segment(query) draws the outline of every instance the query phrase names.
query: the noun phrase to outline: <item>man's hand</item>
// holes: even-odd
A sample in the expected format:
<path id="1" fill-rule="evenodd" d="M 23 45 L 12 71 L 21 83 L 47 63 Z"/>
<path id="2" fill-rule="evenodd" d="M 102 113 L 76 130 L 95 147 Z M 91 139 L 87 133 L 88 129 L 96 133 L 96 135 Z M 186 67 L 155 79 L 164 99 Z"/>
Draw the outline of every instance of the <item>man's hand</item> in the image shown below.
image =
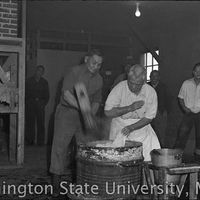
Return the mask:
<path id="1" fill-rule="evenodd" d="M 184 100 L 185 99 L 179 98 L 178 97 L 179 101 L 179 102 L 183 110 L 186 114 L 188 114 L 192 111 L 190 109 L 186 107 Z"/>
<path id="2" fill-rule="evenodd" d="M 132 129 L 131 125 L 124 127 L 121 132 L 122 134 L 128 137 L 133 130 L 133 127 Z"/>
<path id="3" fill-rule="evenodd" d="M 94 118 L 91 113 L 92 112 L 86 112 L 83 116 L 84 118 L 86 127 L 90 129 L 97 129 L 97 124 Z"/>
<path id="4" fill-rule="evenodd" d="M 138 101 L 137 101 L 133 103 L 130 105 L 122 107 L 114 107 L 110 110 L 105 110 L 105 115 L 108 117 L 112 117 L 112 118 L 121 116 L 126 114 L 130 112 L 132 112 L 140 108 L 144 105 L 144 101 L 142 100 Z"/>
<path id="5" fill-rule="evenodd" d="M 134 111 L 141 108 L 144 104 L 144 101 L 142 100 L 138 101 L 137 101 L 131 104 L 130 107 L 130 111 Z"/>

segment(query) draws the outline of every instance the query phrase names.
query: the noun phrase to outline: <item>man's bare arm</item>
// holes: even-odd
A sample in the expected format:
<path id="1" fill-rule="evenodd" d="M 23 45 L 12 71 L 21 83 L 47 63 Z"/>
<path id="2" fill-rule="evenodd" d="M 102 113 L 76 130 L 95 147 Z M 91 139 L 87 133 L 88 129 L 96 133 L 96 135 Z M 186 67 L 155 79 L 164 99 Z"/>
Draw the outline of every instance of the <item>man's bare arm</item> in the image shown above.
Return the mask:
<path id="1" fill-rule="evenodd" d="M 115 107 L 110 110 L 106 110 L 105 113 L 106 116 L 109 117 L 113 118 L 121 116 L 130 112 L 132 112 L 140 108 L 144 105 L 144 101 L 137 101 L 128 106 L 120 107 Z"/>
<path id="2" fill-rule="evenodd" d="M 149 119 L 144 117 L 144 118 L 141 119 L 135 123 L 130 125 L 123 128 L 121 132 L 123 132 L 121 133 L 127 136 L 129 136 L 131 133 L 132 132 L 135 130 L 136 130 L 140 129 L 149 124 L 151 124 L 149 123 L 153 120 L 151 119 Z"/>
<path id="3" fill-rule="evenodd" d="M 192 111 L 190 109 L 186 107 L 183 99 L 179 98 L 178 97 L 179 101 L 179 102 L 181 106 L 185 113 L 190 113 Z"/>
<path id="4" fill-rule="evenodd" d="M 123 107 L 115 107 L 110 110 L 106 110 L 105 113 L 106 116 L 112 118 L 118 117 L 123 115 L 129 112 L 131 112 L 131 107 L 129 106 L 125 106 Z"/>
<path id="5" fill-rule="evenodd" d="M 153 120 L 151 119 L 149 119 L 144 117 L 144 118 L 141 119 L 135 123 L 131 125 L 130 125 L 133 130 L 137 130 L 142 128 L 147 125 L 151 123 L 150 122 Z"/>
<path id="6" fill-rule="evenodd" d="M 79 108 L 79 107 L 76 99 L 72 93 L 68 90 L 65 90 L 63 93 L 64 100 L 70 105 L 73 107 L 77 108 L 78 110 Z"/>

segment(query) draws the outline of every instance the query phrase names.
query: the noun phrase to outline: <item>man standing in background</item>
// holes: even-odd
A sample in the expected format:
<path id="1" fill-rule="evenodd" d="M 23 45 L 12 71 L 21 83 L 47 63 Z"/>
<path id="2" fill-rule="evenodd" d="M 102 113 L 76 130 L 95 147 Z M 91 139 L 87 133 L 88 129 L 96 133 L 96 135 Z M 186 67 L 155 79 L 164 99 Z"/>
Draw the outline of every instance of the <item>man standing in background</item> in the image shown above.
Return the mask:
<path id="1" fill-rule="evenodd" d="M 180 90 L 178 97 L 180 105 L 184 113 L 181 123 L 178 130 L 178 136 L 176 140 L 175 147 L 175 148 L 179 148 L 184 149 L 193 125 L 195 126 L 196 147 L 195 152 L 195 157 L 197 161 L 200 161 L 200 63 L 196 63 L 193 69 L 193 78 L 184 81 Z"/>
<path id="2" fill-rule="evenodd" d="M 157 94 L 158 100 L 158 107 L 156 117 L 152 120 L 151 124 L 158 137 L 159 140 L 162 147 L 164 147 L 165 143 L 165 135 L 167 123 L 167 114 L 169 111 L 170 104 L 169 100 L 169 96 L 166 85 L 160 80 L 160 75 L 159 71 L 155 70 L 153 70 L 150 75 L 150 82 L 147 83 L 152 86 L 155 90 Z"/>
<path id="3" fill-rule="evenodd" d="M 25 139 L 26 143 L 31 145 L 34 144 L 35 137 L 36 133 L 36 126 L 37 128 L 37 144 L 40 145 L 44 144 L 45 128 L 45 107 L 48 102 L 49 98 L 49 88 L 47 80 L 42 77 L 44 75 L 45 69 L 43 65 L 38 65 L 36 68 L 35 74 L 33 76 L 26 80 L 25 100 L 26 105 L 25 110 L 26 108 L 26 113 L 25 117 L 26 121 L 26 126 Z"/>

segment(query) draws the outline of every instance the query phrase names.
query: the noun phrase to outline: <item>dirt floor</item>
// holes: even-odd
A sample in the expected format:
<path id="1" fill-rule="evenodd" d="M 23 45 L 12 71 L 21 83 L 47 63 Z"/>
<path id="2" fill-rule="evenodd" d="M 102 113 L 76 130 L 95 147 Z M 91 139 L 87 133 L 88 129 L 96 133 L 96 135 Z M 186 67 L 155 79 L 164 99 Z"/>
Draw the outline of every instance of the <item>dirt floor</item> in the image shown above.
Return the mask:
<path id="1" fill-rule="evenodd" d="M 60 200 L 68 199 L 66 195 L 62 195 L 56 198 L 52 198 L 51 194 L 50 194 L 52 190 L 50 186 L 51 182 L 51 177 L 48 172 L 48 168 L 49 148 L 48 146 L 25 146 L 25 162 L 23 168 L 4 170 L 0 169 L 0 200 L 6 200 L 8 199 L 13 200 L 20 199 L 25 200 L 23 199 L 30 200 L 34 199 L 37 200 L 51 200 L 55 199 Z M 3 152 L 0 157 L 1 162 L 6 161 L 5 156 Z M 190 155 L 185 157 L 187 161 L 192 161 L 193 157 Z M 142 199 L 146 199 L 145 195 L 144 197 L 139 198 Z M 188 199 L 183 197 L 180 199 Z"/>
<path id="2" fill-rule="evenodd" d="M 38 185 L 36 184 L 43 185 L 47 185 L 51 183 L 50 176 L 48 173 L 47 168 L 47 147 L 45 146 L 26 146 L 25 149 L 25 162 L 23 167 L 21 168 L 12 169 L 4 170 L 0 170 L 0 198 L 1 200 L 12 199 L 12 200 L 19 199 L 36 199 L 40 200 L 44 199 L 48 199 L 48 195 L 42 195 L 44 194 L 38 195 L 34 195 L 31 193 L 35 193 L 31 184 L 34 185 Z M 24 185 L 28 185 L 29 183 L 29 187 L 24 188 Z M 40 190 L 39 186 L 38 187 L 38 193 L 40 192 L 39 189 Z M 5 155 L 3 158 L 4 162 L 5 160 Z M 10 185 L 14 185 L 11 188 Z M 25 191 L 26 189 L 26 193 L 25 195 Z M 26 194 L 29 193 L 31 194 Z"/>

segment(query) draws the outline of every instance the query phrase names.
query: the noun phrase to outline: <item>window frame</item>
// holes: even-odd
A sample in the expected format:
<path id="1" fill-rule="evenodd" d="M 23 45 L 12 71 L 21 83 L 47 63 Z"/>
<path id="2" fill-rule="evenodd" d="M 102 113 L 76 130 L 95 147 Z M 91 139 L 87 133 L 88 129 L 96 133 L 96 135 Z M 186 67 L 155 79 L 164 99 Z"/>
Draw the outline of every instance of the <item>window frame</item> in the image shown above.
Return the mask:
<path id="1" fill-rule="evenodd" d="M 143 63 L 146 69 L 146 77 L 147 81 L 150 81 L 150 75 L 151 71 L 156 70 L 160 71 L 159 70 L 159 63 L 158 63 L 150 52 L 144 52 L 143 55 Z M 157 49 L 155 51 L 159 56 L 159 50 Z M 147 57 L 148 55 L 149 57 L 149 58 Z M 151 70 L 148 70 L 149 69 Z"/>

